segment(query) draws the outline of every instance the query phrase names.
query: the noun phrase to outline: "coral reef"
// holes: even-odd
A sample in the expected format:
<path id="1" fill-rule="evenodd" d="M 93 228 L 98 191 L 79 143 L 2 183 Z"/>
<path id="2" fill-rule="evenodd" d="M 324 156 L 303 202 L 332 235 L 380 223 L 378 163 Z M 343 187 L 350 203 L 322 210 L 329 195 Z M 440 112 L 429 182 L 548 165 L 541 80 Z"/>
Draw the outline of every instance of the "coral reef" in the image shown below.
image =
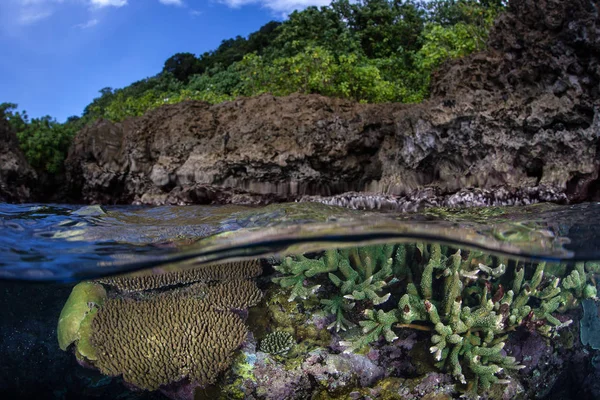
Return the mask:
<path id="1" fill-rule="evenodd" d="M 262 352 L 268 353 L 272 355 L 286 355 L 295 344 L 295 340 L 291 334 L 286 332 L 277 331 L 269 334 L 261 341 L 260 346 Z"/>
<path id="2" fill-rule="evenodd" d="M 363 333 L 339 343 L 346 347 L 345 352 L 355 352 L 383 337 L 389 342 L 396 341 L 401 330 L 413 329 L 430 333 L 431 349 L 436 367 L 452 374 L 456 380 L 466 385 L 470 393 L 488 389 L 494 383 L 509 383 L 509 372 L 523 368 L 514 358 L 507 355 L 504 349 L 510 332 L 523 328 L 549 338 L 558 338 L 561 329 L 571 324 L 571 320 L 557 318 L 557 313 L 564 312 L 579 304 L 581 299 L 596 299 L 596 288 L 589 280 L 597 270 L 595 264 L 577 263 L 573 265 L 540 263 L 527 265 L 521 262 L 509 262 L 475 251 L 453 250 L 439 244 L 428 245 L 420 243 L 413 245 L 393 245 L 371 246 L 362 249 L 330 250 L 312 259 L 308 257 L 287 258 L 276 269 L 285 275 L 273 279 L 282 287 L 290 289 L 290 300 L 314 295 L 320 297 L 325 293 L 330 293 L 331 298 L 323 298 L 321 302 L 324 310 L 337 318 L 329 327 L 339 331 L 358 321 Z M 397 307 L 389 304 L 390 295 L 397 299 Z M 361 309 L 361 313 L 351 313 L 353 308 Z M 326 290 L 320 290 L 322 284 L 327 286 Z"/>
<path id="3" fill-rule="evenodd" d="M 258 276 L 262 271 L 260 260 L 255 259 L 251 260 L 228 263 L 203 265 L 187 269 L 178 268 L 176 271 L 169 271 L 162 273 L 149 275 L 147 273 L 123 275 L 100 279 L 96 282 L 114 287 L 123 292 L 131 292 L 152 290 L 202 281 L 232 279 L 237 279 L 252 278 Z"/>
<path id="4" fill-rule="evenodd" d="M 234 350 L 238 348 L 246 337 L 246 328 L 242 320 L 234 313 L 213 311 L 208 303 L 198 299 L 181 297 L 160 297 L 152 300 L 138 301 L 123 299 L 110 299 L 100 310 L 92 323 L 92 334 L 91 341 L 99 358 L 95 364 L 103 374 L 114 376 L 122 374 L 125 381 L 143 389 L 155 390 L 164 385 L 180 381 L 186 377 L 192 382 L 204 386 L 214 383 L 219 373 L 229 366 Z"/>
<path id="5" fill-rule="evenodd" d="M 76 355 L 83 364 L 92 366 L 109 376 L 123 375 L 124 381 L 138 388 L 149 390 L 161 389 L 179 397 L 193 396 L 194 387 L 205 387 L 215 382 L 221 372 L 228 368 L 234 357 L 234 353 L 246 339 L 247 329 L 244 321 L 246 309 L 259 303 L 263 295 L 254 282 L 242 278 L 257 276 L 262 269 L 258 260 L 218 265 L 210 265 L 188 270 L 166 272 L 159 275 L 138 275 L 108 278 L 95 282 L 82 282 L 75 287 L 63 310 L 59 324 L 59 341 L 64 351 L 74 342 Z M 101 282 L 116 289 L 107 293 Z"/>
<path id="6" fill-rule="evenodd" d="M 284 288 L 292 287 L 289 301 L 299 298 L 305 299 L 318 290 L 322 286 L 316 285 L 309 287 L 304 286 L 305 280 L 327 272 L 329 280 L 337 289 L 336 297 L 320 300 L 327 311 L 336 316 L 336 320 L 327 328 L 335 327 L 336 331 L 345 330 L 353 324 L 345 318 L 344 314 L 352 309 L 356 301 L 367 300 L 376 305 L 384 303 L 389 299 L 390 294 L 379 295 L 395 271 L 395 265 L 402 265 L 403 248 L 392 245 L 368 246 L 357 248 L 334 250 L 327 250 L 324 255 L 316 259 L 299 256 L 295 258 L 286 257 L 281 265 L 274 267 L 285 276 L 274 278 L 273 282 L 277 283 Z"/>

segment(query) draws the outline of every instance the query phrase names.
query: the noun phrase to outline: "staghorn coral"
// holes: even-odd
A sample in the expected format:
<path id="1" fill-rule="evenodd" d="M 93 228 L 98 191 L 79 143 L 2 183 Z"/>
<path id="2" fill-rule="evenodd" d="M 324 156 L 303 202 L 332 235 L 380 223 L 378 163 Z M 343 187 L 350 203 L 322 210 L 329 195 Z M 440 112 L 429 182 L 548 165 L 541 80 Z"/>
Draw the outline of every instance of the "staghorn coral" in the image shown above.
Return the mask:
<path id="1" fill-rule="evenodd" d="M 277 331 L 269 334 L 261 341 L 260 346 L 261 351 L 268 353 L 272 355 L 286 355 L 295 344 L 296 343 L 292 335 L 287 332 Z"/>
<path id="2" fill-rule="evenodd" d="M 237 279 L 252 278 L 258 276 L 262 271 L 260 260 L 254 259 L 252 260 L 242 261 L 227 263 L 196 266 L 192 268 L 150 275 L 126 275 L 110 277 L 97 280 L 96 282 L 117 288 L 120 292 L 137 292 L 165 288 L 185 284 L 203 281 L 218 281 L 230 279 Z"/>
<path id="3" fill-rule="evenodd" d="M 298 297 L 304 299 L 313 294 L 319 289 L 322 285 L 305 286 L 305 280 L 327 272 L 330 281 L 337 289 L 337 295 L 329 299 L 320 300 L 328 313 L 335 315 L 336 319 L 328 328 L 336 327 L 336 331 L 345 330 L 353 325 L 344 315 L 354 307 L 354 302 L 366 300 L 375 305 L 382 304 L 389 299 L 390 294 L 379 295 L 391 278 L 395 270 L 400 270 L 404 264 L 405 254 L 402 247 L 393 245 L 382 245 L 336 250 L 328 250 L 319 259 L 311 259 L 304 256 L 293 257 L 286 257 L 281 265 L 274 267 L 285 276 L 273 278 L 273 282 L 277 283 L 284 288 L 291 288 L 290 302 Z"/>
<path id="4" fill-rule="evenodd" d="M 391 255 L 384 264 L 379 261 L 378 271 L 385 271 L 378 280 L 376 297 L 348 295 L 348 288 L 356 284 L 357 280 L 344 286 L 343 280 L 330 277 L 334 272 L 327 272 L 329 278 L 339 290 L 332 298 L 321 301 L 325 311 L 336 315 L 337 320 L 328 327 L 339 330 L 341 325 L 347 326 L 357 319 L 363 334 L 353 340 L 340 342 L 351 353 L 383 337 L 390 343 L 397 338 L 398 329 L 415 329 L 431 332 L 431 352 L 438 368 L 448 371 L 460 382 L 469 384 L 474 392 L 479 388 L 488 389 L 493 383 L 505 383 L 504 372 L 521 368 L 512 357 L 507 356 L 503 350 L 508 334 L 519 327 L 538 332 L 550 338 L 558 335 L 560 329 L 570 324 L 570 320 L 562 322 L 555 314 L 577 305 L 582 298 L 596 298 L 595 286 L 588 283 L 598 269 L 596 265 L 579 263 L 573 266 L 541 263 L 529 265 L 492 257 L 476 251 L 464 252 L 436 244 L 430 245 L 421 243 L 414 245 L 399 245 L 390 252 L 388 247 L 371 246 L 368 253 Z M 318 262 L 327 266 L 327 260 L 335 260 L 336 265 L 362 265 L 350 259 L 360 253 L 330 252 Z M 345 298 L 362 303 L 360 308 L 366 310 L 359 316 L 348 316 L 340 323 L 340 315 L 352 309 L 343 307 Z M 376 299 L 386 299 L 391 293 L 392 282 L 399 299 L 397 308 L 381 310 Z M 303 284 L 311 285 L 319 280 L 316 273 L 311 280 L 305 273 Z M 306 258 L 297 260 L 299 265 L 311 265 Z M 345 254 L 350 258 L 346 261 L 340 260 Z M 277 282 L 284 282 L 286 276 L 278 278 Z M 289 259 L 286 265 L 295 265 Z"/>
<path id="5" fill-rule="evenodd" d="M 97 358 L 95 364 L 103 374 L 115 376 L 122 374 L 125 381 L 147 390 L 156 390 L 160 386 L 180 381 L 187 377 L 190 381 L 203 385 L 213 384 L 218 374 L 228 367 L 231 362 L 233 353 L 241 344 L 246 336 L 246 327 L 240 318 L 232 312 L 217 312 L 212 310 L 209 303 L 198 299 L 175 296 L 139 301 L 128 299 L 109 299 L 93 319 L 91 342 L 96 350 Z"/>

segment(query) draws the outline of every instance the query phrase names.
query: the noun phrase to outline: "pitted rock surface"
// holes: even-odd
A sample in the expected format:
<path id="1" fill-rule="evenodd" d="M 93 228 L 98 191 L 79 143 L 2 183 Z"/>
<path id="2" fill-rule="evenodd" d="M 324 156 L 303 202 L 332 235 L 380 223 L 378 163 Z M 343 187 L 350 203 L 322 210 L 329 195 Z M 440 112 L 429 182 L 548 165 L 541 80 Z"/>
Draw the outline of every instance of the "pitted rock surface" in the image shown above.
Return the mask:
<path id="1" fill-rule="evenodd" d="M 197 204 L 242 202 L 246 204 L 293 200 L 306 196 L 332 196 L 352 191 L 402 196 L 430 188 L 444 197 L 466 189 L 532 193 L 538 188 L 557 194 L 551 198 L 579 201 L 599 198 L 600 192 L 599 171 L 600 101 L 600 25 L 598 0 L 511 0 L 506 12 L 494 23 L 487 50 L 446 64 L 433 76 L 432 99 L 419 105 L 363 104 L 316 95 L 258 96 L 212 106 L 201 102 L 187 102 L 163 107 L 117 124 L 101 120 L 78 133 L 66 163 L 71 199 L 95 203 Z M 536 201 L 535 197 L 521 202 Z"/>
<path id="2" fill-rule="evenodd" d="M 37 177 L 35 172 L 29 165 L 19 147 L 16 135 L 6 120 L 4 114 L 0 112 L 0 202 L 24 202 L 32 200 L 32 190 L 34 187 L 34 182 Z"/>

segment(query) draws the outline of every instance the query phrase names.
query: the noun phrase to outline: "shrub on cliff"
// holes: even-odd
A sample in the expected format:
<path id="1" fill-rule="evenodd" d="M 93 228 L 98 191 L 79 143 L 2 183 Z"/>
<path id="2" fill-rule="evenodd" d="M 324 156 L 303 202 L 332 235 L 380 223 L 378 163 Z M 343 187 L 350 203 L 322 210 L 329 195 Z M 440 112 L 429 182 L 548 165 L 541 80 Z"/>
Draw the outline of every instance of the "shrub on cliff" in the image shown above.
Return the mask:
<path id="1" fill-rule="evenodd" d="M 31 166 L 38 171 L 54 174 L 58 173 L 62 170 L 64 161 L 73 138 L 80 126 L 76 117 L 63 124 L 58 122 L 50 116 L 30 119 L 25 111 L 19 112 L 16 104 L 8 103 L 2 103 L 0 107 L 4 112 L 5 117 L 16 132 L 19 140 L 19 145 Z"/>

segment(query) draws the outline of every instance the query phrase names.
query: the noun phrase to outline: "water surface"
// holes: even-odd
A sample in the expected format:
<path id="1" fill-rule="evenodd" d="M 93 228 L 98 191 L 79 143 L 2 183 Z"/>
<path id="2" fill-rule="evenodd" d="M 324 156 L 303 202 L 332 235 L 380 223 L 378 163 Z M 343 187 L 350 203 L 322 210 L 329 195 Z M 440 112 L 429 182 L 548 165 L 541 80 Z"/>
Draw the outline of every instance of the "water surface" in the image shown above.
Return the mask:
<path id="1" fill-rule="evenodd" d="M 130 206 L 101 207 L 97 206 L 81 207 L 62 205 L 0 205 L 0 279 L 11 279 L 68 281 L 85 279 L 177 262 L 200 262 L 237 257 L 254 256 L 291 250 L 316 250 L 333 244 L 374 241 L 419 240 L 436 241 L 504 253 L 510 256 L 552 260 L 588 260 L 600 258 L 600 204 L 594 203 L 566 206 L 543 204 L 521 207 L 457 209 L 431 209 L 419 214 L 405 214 L 362 212 L 314 203 L 293 203 L 256 208 L 233 206 L 185 206 L 142 207 Z"/>

